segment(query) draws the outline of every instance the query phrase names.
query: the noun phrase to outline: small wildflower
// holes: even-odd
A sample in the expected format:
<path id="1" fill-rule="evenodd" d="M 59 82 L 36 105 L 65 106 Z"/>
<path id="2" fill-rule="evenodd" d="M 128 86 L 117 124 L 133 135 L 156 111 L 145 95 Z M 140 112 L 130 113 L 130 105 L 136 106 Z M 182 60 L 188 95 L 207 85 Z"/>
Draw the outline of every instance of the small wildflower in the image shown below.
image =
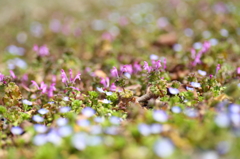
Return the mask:
<path id="1" fill-rule="evenodd" d="M 154 134 L 158 134 L 162 132 L 162 125 L 158 124 L 155 123 L 155 124 L 150 125 L 151 133 Z"/>
<path id="2" fill-rule="evenodd" d="M 121 119 L 115 116 L 111 116 L 110 119 L 109 119 L 112 124 L 119 125 L 121 123 Z"/>
<path id="3" fill-rule="evenodd" d="M 113 77 L 119 78 L 118 69 L 117 71 L 116 67 L 112 67 L 114 68 L 110 70 L 112 78 Z"/>
<path id="4" fill-rule="evenodd" d="M 217 64 L 216 71 L 216 75 L 221 68 L 221 65 L 219 64 Z"/>
<path id="5" fill-rule="evenodd" d="M 58 132 L 61 137 L 66 137 L 71 135 L 72 133 L 72 128 L 71 127 L 67 125 L 68 126 L 63 126 L 58 129 Z"/>
<path id="6" fill-rule="evenodd" d="M 144 136 L 147 136 L 151 134 L 151 127 L 149 125 L 145 124 L 140 124 L 139 126 L 138 124 L 138 129 L 140 133 Z"/>
<path id="7" fill-rule="evenodd" d="M 104 99 L 103 98 L 102 103 L 106 104 L 110 104 L 112 102 L 110 100 Z"/>
<path id="8" fill-rule="evenodd" d="M 101 83 L 105 88 L 109 87 L 110 83 L 109 85 L 110 81 L 108 77 L 105 78 L 101 78 L 100 84 Z"/>
<path id="9" fill-rule="evenodd" d="M 41 146 L 45 144 L 46 142 L 47 144 L 47 136 L 44 134 L 40 134 L 36 135 L 33 139 L 33 144 L 37 146 Z"/>
<path id="10" fill-rule="evenodd" d="M 145 70 L 149 73 L 150 73 L 152 69 L 148 64 L 146 61 L 144 61 L 143 70 Z"/>
<path id="11" fill-rule="evenodd" d="M 17 126 L 13 127 L 11 129 L 12 134 L 17 135 L 19 135 L 23 133 L 23 129 L 21 127 Z"/>
<path id="12" fill-rule="evenodd" d="M 172 112 L 173 112 L 177 114 L 181 112 L 181 108 L 177 106 L 174 106 L 171 108 Z"/>
<path id="13" fill-rule="evenodd" d="M 153 112 L 153 116 L 154 120 L 158 121 L 159 122 L 166 122 L 168 120 L 168 116 L 165 111 L 161 110 L 156 110 L 154 111 Z"/>
<path id="14" fill-rule="evenodd" d="M 192 88 L 187 86 L 186 89 L 189 91 L 194 91 L 194 88 Z"/>
<path id="15" fill-rule="evenodd" d="M 87 117 L 91 117 L 92 116 L 96 113 L 95 112 L 93 109 L 89 107 L 85 107 L 82 111 L 82 114 Z"/>
<path id="16" fill-rule="evenodd" d="M 48 113 L 50 111 L 46 110 L 48 109 L 42 108 L 38 110 L 38 113 L 43 115 Z"/>
<path id="17" fill-rule="evenodd" d="M 16 79 L 16 77 L 15 73 L 11 70 L 9 71 L 12 78 L 15 79 Z"/>
<path id="18" fill-rule="evenodd" d="M 56 122 L 58 126 L 63 126 L 67 124 L 68 122 L 69 121 L 65 118 L 58 118 Z"/>
<path id="19" fill-rule="evenodd" d="M 207 73 L 205 71 L 199 70 L 198 69 L 198 73 L 203 76 L 206 76 Z"/>
<path id="20" fill-rule="evenodd" d="M 35 115 L 31 118 L 36 122 L 43 122 L 44 120 L 44 118 L 38 115 Z"/>
<path id="21" fill-rule="evenodd" d="M 201 87 L 201 84 L 197 82 L 192 82 L 190 83 L 192 87 L 198 88 Z"/>
<path id="22" fill-rule="evenodd" d="M 170 87 L 169 89 L 168 87 L 169 92 L 174 95 L 178 94 L 179 92 L 180 91 L 176 88 L 174 88 Z"/>
<path id="23" fill-rule="evenodd" d="M 165 158 L 171 156 L 173 153 L 175 148 L 171 141 L 170 140 L 166 138 L 162 138 L 162 139 L 157 140 L 154 146 L 154 151 L 156 155 L 162 158 Z"/>
<path id="24" fill-rule="evenodd" d="M 26 99 L 24 99 L 22 100 L 23 104 L 30 105 L 34 104 L 30 101 Z"/>
<path id="25" fill-rule="evenodd" d="M 34 127 L 35 131 L 39 133 L 45 133 L 47 131 L 47 127 L 44 125 L 39 124 L 35 124 Z"/>
<path id="26" fill-rule="evenodd" d="M 71 109 L 71 108 L 67 106 L 65 107 L 61 107 L 59 110 L 60 113 L 66 113 L 70 111 Z"/>
<path id="27" fill-rule="evenodd" d="M 78 134 L 74 134 L 71 141 L 73 146 L 77 149 L 80 150 L 84 150 L 86 147 L 86 143 L 85 138 L 86 140 L 86 134 L 84 133 L 76 133 Z"/>
<path id="28" fill-rule="evenodd" d="M 240 67 L 238 67 L 237 70 L 237 74 L 240 75 Z"/>

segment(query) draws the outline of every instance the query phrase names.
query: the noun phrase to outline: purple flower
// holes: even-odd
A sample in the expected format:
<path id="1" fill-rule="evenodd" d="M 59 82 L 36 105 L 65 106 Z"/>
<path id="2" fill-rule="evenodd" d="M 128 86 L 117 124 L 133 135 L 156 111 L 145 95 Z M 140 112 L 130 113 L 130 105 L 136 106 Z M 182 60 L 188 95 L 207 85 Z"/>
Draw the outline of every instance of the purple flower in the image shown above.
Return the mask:
<path id="1" fill-rule="evenodd" d="M 23 129 L 21 127 L 17 126 L 13 127 L 11 129 L 12 134 L 17 135 L 19 135 L 23 133 Z"/>
<path id="2" fill-rule="evenodd" d="M 44 120 L 44 118 L 39 115 L 35 115 L 31 118 L 36 122 L 43 122 Z"/>
<path id="3" fill-rule="evenodd" d="M 201 84 L 197 82 L 192 82 L 190 83 L 192 87 L 198 88 L 201 87 Z"/>
<path id="4" fill-rule="evenodd" d="M 176 88 L 174 88 L 170 87 L 169 89 L 168 87 L 169 92 L 174 95 L 178 94 L 179 92 L 180 91 Z"/>
<path id="5" fill-rule="evenodd" d="M 44 125 L 39 124 L 35 124 L 34 127 L 35 131 L 39 133 L 45 133 L 47 131 L 47 127 Z"/>
<path id="6" fill-rule="evenodd" d="M 67 124 L 68 122 L 69 121 L 65 118 L 58 118 L 56 122 L 58 126 L 63 126 Z"/>
<path id="7" fill-rule="evenodd" d="M 59 128 L 58 131 L 59 135 L 62 137 L 66 137 L 72 134 L 72 128 L 69 126 L 63 126 Z"/>
<path id="8" fill-rule="evenodd" d="M 177 113 L 177 114 L 181 112 L 181 108 L 177 106 L 174 106 L 171 108 L 172 112 Z"/>
<path id="9" fill-rule="evenodd" d="M 94 115 L 95 114 L 95 110 L 93 110 L 93 109 L 89 107 L 85 107 L 82 111 L 82 114 L 87 117 L 90 117 Z"/>
<path id="10" fill-rule="evenodd" d="M 162 122 L 166 122 L 168 120 L 168 116 L 165 111 L 161 110 L 157 110 L 153 111 L 153 117 L 155 121 Z"/>
<path id="11" fill-rule="evenodd" d="M 207 73 L 205 71 L 199 70 L 198 69 L 198 73 L 203 76 L 206 76 Z"/>
<path id="12" fill-rule="evenodd" d="M 121 122 L 121 118 L 119 118 L 115 116 L 111 116 L 110 119 L 109 119 L 112 124 L 119 125 Z"/>
<path id="13" fill-rule="evenodd" d="M 66 113 L 70 111 L 72 109 L 70 107 L 67 106 L 59 108 L 59 112 L 62 113 Z"/>
<path id="14" fill-rule="evenodd" d="M 139 132 L 144 136 L 147 136 L 151 134 L 151 127 L 149 125 L 145 124 L 139 124 L 138 127 Z"/>
<path id="15" fill-rule="evenodd" d="M 218 126 L 222 128 L 225 128 L 229 126 L 230 124 L 230 120 L 227 114 L 223 113 L 218 114 L 215 118 L 215 122 L 217 125 Z"/>
<path id="16" fill-rule="evenodd" d="M 157 140 L 155 144 L 154 145 L 154 151 L 156 155 L 162 158 L 165 158 L 171 156 L 173 153 L 175 148 L 171 141 L 170 140 L 166 138 L 162 138 L 162 139 Z"/>
<path id="17" fill-rule="evenodd" d="M 40 134 L 36 135 L 33 139 L 33 143 L 37 146 L 40 146 L 45 144 L 46 142 L 47 144 L 47 136 L 44 134 Z"/>
<path id="18" fill-rule="evenodd" d="M 198 114 L 197 110 L 196 110 L 193 108 L 187 108 L 184 110 L 184 114 L 191 118 L 194 118 L 198 116 Z"/>
<path id="19" fill-rule="evenodd" d="M 151 133 L 153 134 L 157 134 L 161 133 L 162 129 L 162 125 L 158 124 L 155 123 L 155 124 L 150 125 Z"/>
<path id="20" fill-rule="evenodd" d="M 151 54 L 150 57 L 151 60 L 158 60 L 159 57 L 157 55 L 153 54 Z"/>
<path id="21" fill-rule="evenodd" d="M 62 139 L 59 135 L 56 130 L 54 130 L 50 131 L 47 135 L 47 141 L 53 143 L 55 145 L 60 145 L 62 143 Z"/>
<path id="22" fill-rule="evenodd" d="M 80 150 L 84 150 L 86 147 L 86 138 L 87 134 L 83 133 L 79 133 L 77 134 L 76 134 L 73 136 L 71 142 L 72 140 L 72 144 L 76 149 Z"/>

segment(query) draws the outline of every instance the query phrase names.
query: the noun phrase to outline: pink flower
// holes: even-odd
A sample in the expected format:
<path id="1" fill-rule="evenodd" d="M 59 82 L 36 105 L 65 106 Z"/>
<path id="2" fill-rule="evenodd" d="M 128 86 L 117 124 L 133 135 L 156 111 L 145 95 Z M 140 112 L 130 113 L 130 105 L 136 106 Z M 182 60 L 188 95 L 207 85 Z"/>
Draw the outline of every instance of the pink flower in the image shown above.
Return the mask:
<path id="1" fill-rule="evenodd" d="M 240 74 L 240 67 L 238 67 L 237 70 L 237 74 Z"/>
<path id="2" fill-rule="evenodd" d="M 102 78 L 101 79 L 100 83 L 105 87 L 109 87 L 109 85 L 110 81 L 108 77 L 104 78 L 106 79 Z"/>
<path id="3" fill-rule="evenodd" d="M 158 69 L 162 67 L 161 62 L 159 59 L 158 61 L 152 60 L 152 65 L 154 69 Z"/>
<path id="4" fill-rule="evenodd" d="M 141 65 L 136 62 L 133 64 L 133 69 L 134 71 L 132 72 L 137 73 L 141 71 L 142 71 Z"/>
<path id="5" fill-rule="evenodd" d="M 0 81 L 1 83 L 4 79 L 4 75 L 0 73 Z"/>
<path id="6" fill-rule="evenodd" d="M 111 74 L 112 77 L 116 77 L 119 78 L 118 69 L 117 71 L 116 67 L 112 67 L 114 68 L 110 70 Z"/>
<path id="7" fill-rule="evenodd" d="M 211 46 L 210 42 L 206 41 L 203 43 L 203 45 L 202 49 L 198 52 L 196 56 L 195 57 L 196 51 L 193 49 L 192 48 L 191 55 L 192 53 L 192 58 L 194 58 L 194 61 L 192 63 L 193 66 L 197 66 L 195 65 L 200 64 L 203 62 L 201 60 L 202 54 L 206 53 L 208 50 L 209 52 L 209 50 Z M 194 57 L 193 55 L 194 53 Z"/>
<path id="8" fill-rule="evenodd" d="M 67 83 L 68 79 L 68 78 L 64 70 L 62 69 L 61 68 L 61 73 L 62 83 Z"/>
<path id="9" fill-rule="evenodd" d="M 112 41 L 114 40 L 114 36 L 110 33 L 108 32 L 104 32 L 106 33 L 103 33 L 101 37 L 102 37 L 103 40 Z"/>
<path id="10" fill-rule="evenodd" d="M 196 50 L 192 48 L 191 51 L 191 55 L 192 59 L 195 59 L 196 55 Z"/>
<path id="11" fill-rule="evenodd" d="M 15 79 L 16 77 L 15 73 L 11 70 L 9 71 L 12 78 Z"/>
<path id="12" fill-rule="evenodd" d="M 64 84 L 68 83 L 66 84 L 72 83 L 76 83 L 74 82 L 78 79 L 81 80 L 80 75 L 81 77 L 81 73 L 78 73 L 75 77 L 74 79 L 73 76 L 71 68 L 69 71 L 70 79 L 70 81 L 68 78 L 64 70 L 62 68 L 61 71 L 61 75 L 62 81 Z"/>
<path id="13" fill-rule="evenodd" d="M 128 25 L 129 22 L 127 18 L 125 17 L 120 17 L 119 23 L 121 26 L 125 26 Z"/>
<path id="14" fill-rule="evenodd" d="M 117 87 L 116 87 L 115 83 L 112 83 L 110 87 L 110 91 L 116 91 Z"/>
<path id="15" fill-rule="evenodd" d="M 219 63 L 216 68 L 216 75 L 221 68 L 221 65 Z"/>
<path id="16" fill-rule="evenodd" d="M 49 88 L 48 91 L 48 97 L 53 97 L 54 95 L 54 91 L 56 91 L 55 83 L 52 83 Z"/>
<path id="17" fill-rule="evenodd" d="M 49 50 L 46 45 L 40 46 L 39 48 L 39 46 L 35 44 L 33 48 L 33 52 L 34 50 L 37 54 L 37 55 L 42 57 L 45 56 L 49 55 Z"/>
<path id="18" fill-rule="evenodd" d="M 163 66 L 165 70 L 166 68 L 166 62 L 167 64 L 166 57 L 163 61 Z"/>
<path id="19" fill-rule="evenodd" d="M 152 66 L 151 68 L 146 61 L 144 61 L 143 70 L 149 71 L 148 72 L 149 74 L 152 70 Z"/>
<path id="20" fill-rule="evenodd" d="M 123 73 L 127 73 L 132 74 L 133 73 L 133 69 L 131 64 L 127 64 L 129 65 L 124 65 L 120 67 L 120 71 Z"/>

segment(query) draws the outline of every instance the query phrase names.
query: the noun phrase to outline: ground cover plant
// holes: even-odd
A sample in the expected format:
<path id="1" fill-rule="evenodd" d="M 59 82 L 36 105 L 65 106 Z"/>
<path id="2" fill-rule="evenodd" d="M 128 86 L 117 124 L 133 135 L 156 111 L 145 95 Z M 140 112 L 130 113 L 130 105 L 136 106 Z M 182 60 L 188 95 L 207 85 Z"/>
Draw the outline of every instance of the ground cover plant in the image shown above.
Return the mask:
<path id="1" fill-rule="evenodd" d="M 64 158 L 75 159 L 79 158 L 118 159 L 174 158 L 209 159 L 227 158 L 232 159 L 239 158 L 240 136 L 240 65 L 239 61 L 240 47 L 238 43 L 240 32 L 239 20 L 240 16 L 240 3 L 236 0 L 204 0 L 200 1 L 186 0 L 152 0 L 146 1 L 138 0 L 126 1 L 122 0 L 80 1 L 75 0 L 69 1 L 60 0 L 46 1 L 29 0 L 13 1 L 0 1 L 0 26 L 1 30 L 0 53 L 0 144 L 0 158 L 19 159 L 43 159 Z"/>

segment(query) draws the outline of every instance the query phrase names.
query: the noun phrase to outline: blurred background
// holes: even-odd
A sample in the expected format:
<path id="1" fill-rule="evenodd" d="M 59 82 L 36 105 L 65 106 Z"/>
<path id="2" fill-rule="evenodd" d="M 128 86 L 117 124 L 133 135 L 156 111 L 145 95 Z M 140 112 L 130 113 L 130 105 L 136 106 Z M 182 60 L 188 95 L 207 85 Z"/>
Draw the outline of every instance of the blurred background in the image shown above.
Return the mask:
<path id="1" fill-rule="evenodd" d="M 146 1 L 140 0 L 101 0 L 97 1 L 93 0 L 84 1 L 76 0 L 53 0 L 49 1 L 43 0 L 10 0 L 6 1 L 0 1 L 0 27 L 1 31 L 0 46 L 0 72 L 8 72 L 8 69 L 13 69 L 17 72 L 24 72 L 36 57 L 36 53 L 32 49 L 35 44 L 40 45 L 45 45 L 49 48 L 52 60 L 59 62 L 67 53 L 76 55 L 79 59 L 80 64 L 77 69 L 83 69 L 80 67 L 91 66 L 96 69 L 100 68 L 105 69 L 109 69 L 113 66 L 121 63 L 125 64 L 146 59 L 152 54 L 166 57 L 171 60 L 180 60 L 180 63 L 188 61 L 189 57 L 186 54 L 191 48 L 200 49 L 203 42 L 207 40 L 211 42 L 212 46 L 219 45 L 219 58 L 232 59 L 237 55 L 239 55 L 240 49 L 237 43 L 238 37 L 240 30 L 239 24 L 240 18 L 235 18 L 240 16 L 239 3 L 237 0 L 204 0 L 200 1 L 190 0 L 161 0 L 163 1 L 151 0 Z M 228 53 L 220 51 L 225 49 L 228 52 L 234 52 L 233 57 L 227 57 Z M 208 62 L 213 62 L 214 58 L 208 60 Z M 74 64 L 70 65 L 69 67 L 74 67 Z M 96 63 L 102 63 L 97 66 Z"/>

